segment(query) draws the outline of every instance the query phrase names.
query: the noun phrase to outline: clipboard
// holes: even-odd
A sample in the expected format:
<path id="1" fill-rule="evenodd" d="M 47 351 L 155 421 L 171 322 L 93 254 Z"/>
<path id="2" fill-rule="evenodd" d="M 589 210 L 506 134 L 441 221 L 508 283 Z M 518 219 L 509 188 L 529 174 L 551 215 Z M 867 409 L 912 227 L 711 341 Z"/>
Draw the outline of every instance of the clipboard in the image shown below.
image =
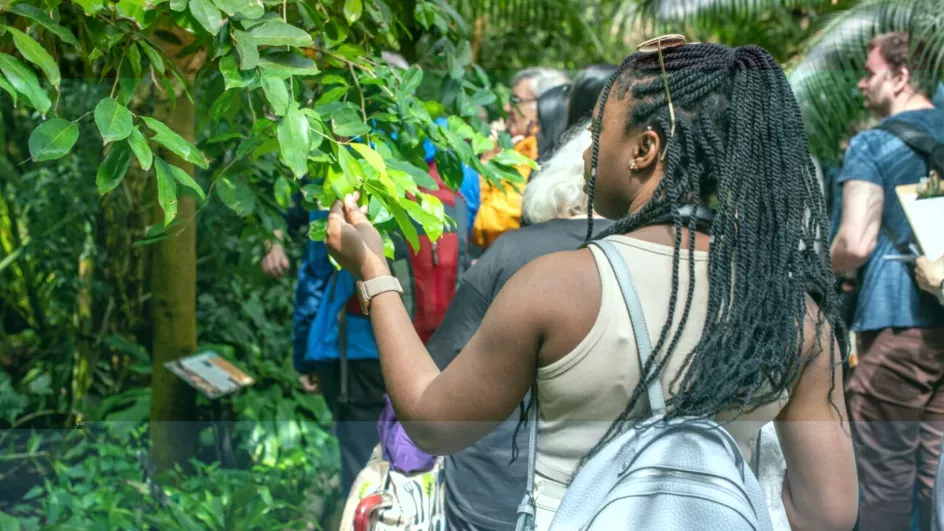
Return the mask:
<path id="1" fill-rule="evenodd" d="M 924 255 L 931 261 L 937 260 L 944 255 L 944 197 L 937 197 L 918 199 L 916 183 L 909 185 L 902 185 L 895 187 L 896 194 L 905 213 L 910 226 Z"/>

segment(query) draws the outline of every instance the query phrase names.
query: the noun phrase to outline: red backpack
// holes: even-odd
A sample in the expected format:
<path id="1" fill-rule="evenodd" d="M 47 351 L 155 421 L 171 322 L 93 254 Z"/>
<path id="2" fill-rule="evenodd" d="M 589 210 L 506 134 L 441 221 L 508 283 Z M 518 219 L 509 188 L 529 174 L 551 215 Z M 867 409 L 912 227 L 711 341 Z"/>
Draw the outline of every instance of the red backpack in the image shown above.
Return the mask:
<path id="1" fill-rule="evenodd" d="M 450 189 L 442 180 L 435 163 L 431 161 L 428 174 L 438 183 L 438 190 L 423 189 L 423 192 L 434 196 L 442 202 L 446 214 L 456 221 L 455 230 L 445 230 L 437 242 L 431 242 L 419 224 L 414 222 L 419 238 L 419 248 L 415 254 L 404 237 L 398 233 L 392 235 L 395 245 L 395 258 L 390 262 L 392 274 L 397 277 L 404 291 L 403 301 L 412 318 L 417 333 L 425 344 L 442 322 L 463 274 L 469 265 L 468 244 L 468 222 L 465 201 L 458 193 Z M 348 312 L 361 315 L 359 304 L 354 296 L 348 302 Z"/>

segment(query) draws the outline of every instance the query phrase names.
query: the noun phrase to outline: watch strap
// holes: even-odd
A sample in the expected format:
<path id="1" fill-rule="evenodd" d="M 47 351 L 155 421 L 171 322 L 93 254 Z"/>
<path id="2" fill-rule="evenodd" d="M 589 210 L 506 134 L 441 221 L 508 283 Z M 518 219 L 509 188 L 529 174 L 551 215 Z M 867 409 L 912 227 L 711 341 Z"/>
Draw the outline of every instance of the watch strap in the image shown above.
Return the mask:
<path id="1" fill-rule="evenodd" d="M 361 282 L 362 289 L 362 293 L 365 299 L 369 300 L 378 295 L 390 291 L 395 291 L 401 294 L 404 293 L 397 277 L 385 275 Z"/>

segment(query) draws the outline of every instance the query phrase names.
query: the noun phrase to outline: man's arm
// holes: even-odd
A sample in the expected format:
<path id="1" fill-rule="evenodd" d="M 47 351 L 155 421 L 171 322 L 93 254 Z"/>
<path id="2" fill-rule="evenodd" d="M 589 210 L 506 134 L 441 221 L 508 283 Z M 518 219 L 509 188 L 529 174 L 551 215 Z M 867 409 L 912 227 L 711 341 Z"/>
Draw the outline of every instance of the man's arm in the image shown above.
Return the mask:
<path id="1" fill-rule="evenodd" d="M 837 273 L 846 273 L 856 270 L 866 262 L 876 245 L 883 212 L 884 192 L 881 186 L 867 181 L 851 179 L 843 183 L 842 215 L 839 229 L 831 248 L 832 268 Z"/>

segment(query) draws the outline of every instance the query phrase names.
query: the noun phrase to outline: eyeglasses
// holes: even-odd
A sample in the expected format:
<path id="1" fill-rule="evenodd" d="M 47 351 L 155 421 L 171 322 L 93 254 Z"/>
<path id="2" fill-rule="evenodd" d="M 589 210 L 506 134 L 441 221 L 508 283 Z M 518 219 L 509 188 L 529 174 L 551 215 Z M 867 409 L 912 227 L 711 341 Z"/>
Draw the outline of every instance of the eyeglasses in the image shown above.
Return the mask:
<path id="1" fill-rule="evenodd" d="M 524 99 L 519 96 L 515 94 L 512 94 L 509 100 L 511 104 L 515 105 L 519 105 L 524 103 L 528 103 L 537 101 L 537 98 Z"/>
<path id="2" fill-rule="evenodd" d="M 658 55 L 663 80 L 670 114 L 670 121 L 671 125 L 670 134 L 670 138 L 674 138 L 676 120 L 675 115 L 674 108 L 671 97 L 663 55 L 663 50 L 671 48 L 680 47 L 687 43 L 686 37 L 679 34 L 668 34 L 648 40 L 636 46 L 638 53 L 646 54 L 657 53 Z M 661 155 L 661 159 L 665 160 L 668 148 L 668 141 Z"/>

